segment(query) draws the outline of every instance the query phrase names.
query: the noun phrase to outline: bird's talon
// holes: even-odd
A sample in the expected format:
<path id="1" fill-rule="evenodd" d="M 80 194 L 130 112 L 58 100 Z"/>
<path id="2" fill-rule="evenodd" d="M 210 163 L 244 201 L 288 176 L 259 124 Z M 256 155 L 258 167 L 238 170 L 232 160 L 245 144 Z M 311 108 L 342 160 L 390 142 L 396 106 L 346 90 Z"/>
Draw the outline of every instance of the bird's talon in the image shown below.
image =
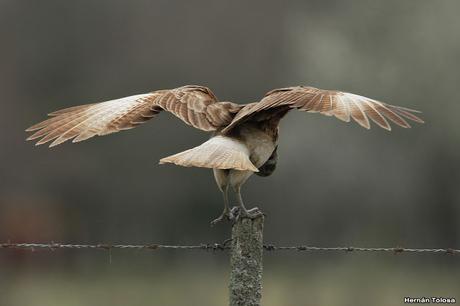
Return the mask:
<path id="1" fill-rule="evenodd" d="M 224 212 L 217 218 L 210 222 L 211 226 L 214 226 L 219 223 L 223 221 L 233 221 L 235 218 L 235 216 L 232 211 L 228 211 Z"/>
<path id="2" fill-rule="evenodd" d="M 236 221 L 240 218 L 256 219 L 257 218 L 265 215 L 259 208 L 255 207 L 251 209 L 247 210 L 243 209 L 244 210 L 239 209 L 239 207 L 235 207 L 237 208 L 235 216 L 236 216 L 235 221 Z"/>
<path id="3" fill-rule="evenodd" d="M 254 219 L 258 217 L 263 216 L 265 217 L 267 215 L 261 211 L 258 207 L 255 207 L 247 211 L 251 219 Z"/>
<path id="4" fill-rule="evenodd" d="M 238 206 L 234 206 L 230 211 L 230 214 L 235 218 L 237 218 L 239 214 L 239 210 L 240 210 Z"/>

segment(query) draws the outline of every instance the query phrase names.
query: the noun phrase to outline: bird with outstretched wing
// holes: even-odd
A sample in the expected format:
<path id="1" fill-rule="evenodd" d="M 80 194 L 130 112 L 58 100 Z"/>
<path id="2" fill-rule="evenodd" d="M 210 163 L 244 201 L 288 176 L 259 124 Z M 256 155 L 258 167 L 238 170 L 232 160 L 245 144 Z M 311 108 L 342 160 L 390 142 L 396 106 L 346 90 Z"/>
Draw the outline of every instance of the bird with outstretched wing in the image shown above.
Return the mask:
<path id="1" fill-rule="evenodd" d="M 279 121 L 291 110 L 296 109 L 301 111 L 314 112 L 329 116 L 333 116 L 347 123 L 352 119 L 368 130 L 372 122 L 387 130 L 391 130 L 390 122 L 404 128 L 410 128 L 408 120 L 423 124 L 423 120 L 415 115 L 418 111 L 403 107 L 391 105 L 351 93 L 300 86 L 277 89 L 270 91 L 258 102 L 246 104 L 238 104 L 230 102 L 220 102 L 210 89 L 202 86 L 189 85 L 169 90 L 160 90 L 145 94 L 136 95 L 109 101 L 72 107 L 49 113 L 50 118 L 25 130 L 33 133 L 27 140 L 37 140 L 37 145 L 49 143 L 51 148 L 68 140 L 79 142 L 90 138 L 133 128 L 149 120 L 162 111 L 170 112 L 188 125 L 207 132 L 212 132 L 212 136 L 209 140 L 194 148 L 161 159 L 159 164 L 170 163 L 187 167 L 195 167 L 212 168 L 216 182 L 224 197 L 224 211 L 212 224 L 225 219 L 234 219 L 235 211 L 228 208 L 228 190 L 230 186 L 236 191 L 238 202 L 237 212 L 239 217 L 255 217 L 262 213 L 256 208 L 247 211 L 241 196 L 241 187 L 250 176 L 254 173 L 260 176 L 268 176 L 275 170 L 278 156 L 277 151 Z"/>

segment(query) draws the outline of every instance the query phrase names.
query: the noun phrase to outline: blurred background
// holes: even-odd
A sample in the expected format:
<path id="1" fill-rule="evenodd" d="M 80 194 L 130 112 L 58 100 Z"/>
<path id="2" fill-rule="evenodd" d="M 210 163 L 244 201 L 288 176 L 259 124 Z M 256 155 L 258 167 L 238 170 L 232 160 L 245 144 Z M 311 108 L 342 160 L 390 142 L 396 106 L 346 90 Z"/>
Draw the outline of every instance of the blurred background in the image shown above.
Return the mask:
<path id="1" fill-rule="evenodd" d="M 347 124 L 325 116 L 292 112 L 281 124 L 278 170 L 269 178 L 251 177 L 242 193 L 249 206 L 260 206 L 268 216 L 265 223 L 265 242 L 283 245 L 304 244 L 323 246 L 395 246 L 435 248 L 460 246 L 460 124 L 459 115 L 460 3 L 456 1 L 407 0 L 371 1 L 220 1 L 120 0 L 40 1 L 0 0 L 0 241 L 27 242 L 196 244 L 226 240 L 231 230 L 226 223 L 210 229 L 209 221 L 221 214 L 222 199 L 210 170 L 157 165 L 159 159 L 202 143 L 209 135 L 190 128 L 166 112 L 137 129 L 73 145 L 67 143 L 52 149 L 26 142 L 25 128 L 44 119 L 47 113 L 61 108 L 189 84 L 208 85 L 220 99 L 243 103 L 256 101 L 269 90 L 294 84 L 345 90 L 394 104 L 422 110 L 426 123 L 407 130 L 395 127 L 391 133 L 375 127 L 368 131 L 353 123 Z M 227 253 L 174 251 L 142 252 L 115 251 L 110 255 L 103 251 L 31 251 L 0 250 L 0 306 L 106 305 L 226 305 L 229 268 Z M 428 255 L 275 253 L 265 255 L 263 305 L 400 305 L 405 296 L 450 296 L 460 299 L 460 262 L 458 256 Z"/>

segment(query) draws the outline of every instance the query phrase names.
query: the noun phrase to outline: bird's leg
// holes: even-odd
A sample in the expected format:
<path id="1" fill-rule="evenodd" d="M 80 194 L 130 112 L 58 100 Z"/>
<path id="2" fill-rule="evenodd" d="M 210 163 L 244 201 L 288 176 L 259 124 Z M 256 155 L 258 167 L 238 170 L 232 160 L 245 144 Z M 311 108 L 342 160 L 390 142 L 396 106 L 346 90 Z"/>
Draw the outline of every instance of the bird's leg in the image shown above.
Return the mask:
<path id="1" fill-rule="evenodd" d="M 222 190 L 224 202 L 224 209 L 222 213 L 219 217 L 212 221 L 211 222 L 211 226 L 213 226 L 220 222 L 224 220 L 226 220 L 230 221 L 234 219 L 234 215 L 233 215 L 232 211 L 230 211 L 228 203 L 228 185 L 226 185 Z"/>
<path id="2" fill-rule="evenodd" d="M 236 214 L 232 208 L 232 212 L 236 215 L 236 218 L 248 218 L 253 219 L 261 216 L 264 215 L 260 210 L 259 208 L 255 207 L 251 209 L 247 210 L 243 202 L 243 200 L 241 194 L 241 186 L 237 186 L 235 189 L 237 195 L 238 205 L 237 210 L 238 210 Z"/>

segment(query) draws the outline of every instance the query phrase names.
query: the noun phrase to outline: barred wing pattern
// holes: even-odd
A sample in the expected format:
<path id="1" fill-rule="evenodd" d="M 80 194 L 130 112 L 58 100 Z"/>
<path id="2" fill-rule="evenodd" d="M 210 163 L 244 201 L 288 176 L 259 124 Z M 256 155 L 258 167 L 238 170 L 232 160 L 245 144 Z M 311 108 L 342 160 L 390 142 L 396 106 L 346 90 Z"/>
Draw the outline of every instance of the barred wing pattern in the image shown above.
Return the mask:
<path id="1" fill-rule="evenodd" d="M 147 121 L 163 110 L 170 112 L 187 124 L 201 130 L 208 131 L 213 131 L 228 125 L 232 120 L 234 116 L 243 106 L 228 102 L 217 102 L 216 96 L 206 87 L 190 85 L 170 90 L 161 90 L 146 94 L 142 94 L 109 101 L 72 107 L 57 111 L 49 114 L 52 118 L 39 123 L 27 129 L 28 132 L 36 132 L 27 139 L 32 140 L 42 138 L 36 143 L 38 145 L 53 141 L 49 147 L 55 146 L 71 139 L 75 142 L 82 141 L 97 135 L 104 135 L 133 128 Z"/>
<path id="2" fill-rule="evenodd" d="M 423 120 L 413 114 L 420 112 L 415 110 L 391 105 L 362 96 L 346 92 L 317 89 L 319 88 L 298 86 L 272 90 L 266 94 L 264 98 L 259 102 L 246 105 L 223 131 L 225 133 L 229 131 L 238 124 L 251 119 L 257 120 L 258 115 L 278 108 L 297 109 L 301 111 L 314 112 L 329 116 L 334 116 L 342 121 L 349 122 L 351 118 L 366 129 L 370 129 L 370 123 L 369 118 L 380 127 L 391 131 L 391 128 L 388 119 L 395 124 L 404 128 L 410 128 L 409 124 L 406 120 L 408 119 L 423 124 Z"/>
<path id="3" fill-rule="evenodd" d="M 55 146 L 71 139 L 75 142 L 82 141 L 97 135 L 105 135 L 119 131 L 133 128 L 147 121 L 162 111 L 167 111 L 173 114 L 187 124 L 203 131 L 221 131 L 224 135 L 236 126 L 248 120 L 261 121 L 273 116 L 282 117 L 288 110 L 297 109 L 301 111 L 316 112 L 348 122 L 352 119 L 365 128 L 370 129 L 370 119 L 379 126 L 391 131 L 390 121 L 399 126 L 406 128 L 410 127 L 407 119 L 423 124 L 423 120 L 415 115 L 418 111 L 398 106 L 389 105 L 369 98 L 351 93 L 298 86 L 272 90 L 259 102 L 242 105 L 229 102 L 219 102 L 210 89 L 202 86 L 189 85 L 169 90 L 161 90 L 104 102 L 70 107 L 49 114 L 50 118 L 27 129 L 28 132 L 35 132 L 27 140 L 39 139 L 37 145 L 51 142 L 50 147 Z"/>

